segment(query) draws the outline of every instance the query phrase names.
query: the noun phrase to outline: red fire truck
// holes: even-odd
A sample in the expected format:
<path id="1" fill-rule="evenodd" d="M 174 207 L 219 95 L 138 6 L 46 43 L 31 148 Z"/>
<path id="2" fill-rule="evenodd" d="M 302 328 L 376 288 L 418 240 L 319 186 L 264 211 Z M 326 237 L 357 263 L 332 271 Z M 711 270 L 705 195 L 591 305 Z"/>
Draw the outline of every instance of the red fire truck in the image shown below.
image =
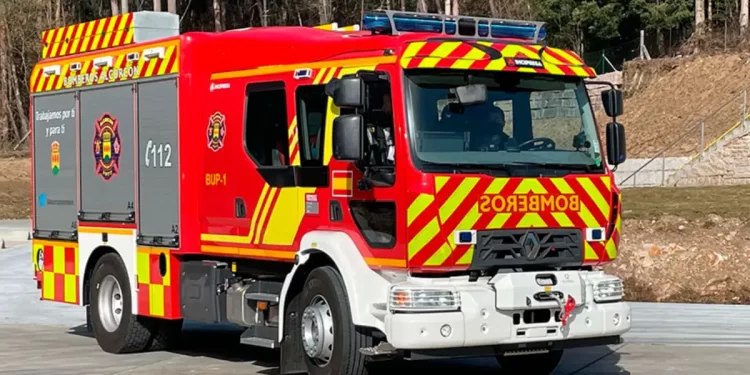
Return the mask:
<path id="1" fill-rule="evenodd" d="M 138 12 L 45 31 L 42 58 L 30 80 L 33 133 L 33 262 L 41 299 L 85 306 L 90 327 L 103 351 L 121 353 L 166 348 L 179 337 L 183 321 L 228 322 L 245 327 L 242 344 L 281 350 L 281 373 L 364 374 L 376 360 L 494 356 L 505 370 L 547 374 L 554 369 L 566 347 L 616 344 L 632 323 L 621 280 L 598 269 L 616 258 L 620 232 L 620 194 L 610 169 L 626 160 L 624 129 L 615 119 L 622 111 L 622 94 L 613 87 L 600 95 L 611 120 L 601 141 L 585 82 L 596 75 L 574 52 L 543 45 L 546 29 L 538 22 L 385 11 L 366 12 L 359 27 L 275 27 L 180 34 L 178 17 L 169 13 Z"/>

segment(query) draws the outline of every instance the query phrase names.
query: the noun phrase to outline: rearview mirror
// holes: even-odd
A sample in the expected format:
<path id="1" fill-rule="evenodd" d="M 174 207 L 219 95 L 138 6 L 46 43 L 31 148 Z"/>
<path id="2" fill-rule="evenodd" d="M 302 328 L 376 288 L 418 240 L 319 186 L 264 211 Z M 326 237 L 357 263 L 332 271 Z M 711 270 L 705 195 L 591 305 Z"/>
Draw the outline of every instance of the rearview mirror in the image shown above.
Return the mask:
<path id="1" fill-rule="evenodd" d="M 601 96 L 603 104 L 606 114 L 610 117 L 615 117 L 623 115 L 623 98 L 622 91 L 615 89 L 609 89 L 601 92 Z"/>
<path id="2" fill-rule="evenodd" d="M 326 94 L 333 99 L 334 105 L 340 108 L 350 107 L 358 108 L 364 106 L 364 85 L 362 79 L 355 76 L 349 76 L 340 79 L 336 78 L 333 79 L 326 85 L 325 90 Z"/>
<path id="3" fill-rule="evenodd" d="M 333 137 L 332 141 L 333 145 L 333 155 L 336 159 L 346 161 L 359 161 L 363 159 L 364 143 L 364 124 L 362 115 L 355 114 L 353 115 L 343 115 L 336 118 L 333 123 Z"/>
<path id="4" fill-rule="evenodd" d="M 455 88 L 455 93 L 458 100 L 460 104 L 468 105 L 484 103 L 487 99 L 487 90 L 486 85 L 482 84 L 473 84 L 469 85 L 461 86 Z"/>
<path id="5" fill-rule="evenodd" d="M 607 123 L 606 129 L 607 151 L 607 160 L 609 165 L 616 166 L 626 161 L 626 143 L 625 130 L 622 124 L 615 122 Z"/>

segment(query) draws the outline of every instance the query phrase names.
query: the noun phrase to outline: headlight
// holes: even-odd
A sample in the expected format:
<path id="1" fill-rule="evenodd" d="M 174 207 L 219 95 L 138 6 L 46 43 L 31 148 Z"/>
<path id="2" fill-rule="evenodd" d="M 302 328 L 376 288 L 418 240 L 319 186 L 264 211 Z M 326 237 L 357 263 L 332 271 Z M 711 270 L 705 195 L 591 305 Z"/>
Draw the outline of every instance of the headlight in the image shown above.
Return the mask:
<path id="1" fill-rule="evenodd" d="M 596 303 L 605 302 L 611 302 L 620 301 L 624 295 L 624 290 L 622 281 L 615 277 L 610 278 L 598 281 L 594 284 L 594 299 Z"/>
<path id="2" fill-rule="evenodd" d="M 394 286 L 391 289 L 389 299 L 389 310 L 393 312 L 426 312 L 449 311 L 455 311 L 459 310 L 461 305 L 460 296 L 457 292 L 449 289 L 429 288 Z"/>

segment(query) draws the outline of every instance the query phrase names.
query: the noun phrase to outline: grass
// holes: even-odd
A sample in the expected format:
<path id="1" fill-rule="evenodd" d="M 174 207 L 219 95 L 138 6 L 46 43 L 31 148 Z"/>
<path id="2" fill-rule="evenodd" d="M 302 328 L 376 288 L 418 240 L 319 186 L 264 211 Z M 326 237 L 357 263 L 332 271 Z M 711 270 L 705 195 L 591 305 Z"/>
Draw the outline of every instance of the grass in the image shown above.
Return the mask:
<path id="1" fill-rule="evenodd" d="M 667 215 L 678 216 L 687 220 L 704 219 L 710 214 L 715 214 L 725 218 L 746 218 L 750 204 L 750 185 L 734 185 L 730 186 L 682 187 L 627 188 L 622 190 L 623 210 L 623 220 L 633 219 L 642 220 L 657 219 L 662 216 Z"/>

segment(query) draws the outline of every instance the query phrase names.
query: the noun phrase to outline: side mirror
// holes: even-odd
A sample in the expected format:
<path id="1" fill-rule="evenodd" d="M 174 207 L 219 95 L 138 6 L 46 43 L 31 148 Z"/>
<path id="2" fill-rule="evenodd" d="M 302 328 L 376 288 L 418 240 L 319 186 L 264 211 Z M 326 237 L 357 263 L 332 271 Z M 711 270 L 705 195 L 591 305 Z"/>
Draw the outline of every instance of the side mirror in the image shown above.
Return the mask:
<path id="1" fill-rule="evenodd" d="M 361 161 L 364 157 L 364 133 L 364 124 L 362 115 L 356 114 L 352 115 L 345 115 L 337 117 L 333 123 L 333 132 L 332 137 L 333 155 L 336 159 L 346 161 Z"/>
<path id="2" fill-rule="evenodd" d="M 354 76 L 350 76 L 339 79 L 332 79 L 326 86 L 325 90 L 327 95 L 333 99 L 333 104 L 340 108 L 349 107 L 358 108 L 364 106 L 364 84 L 361 78 Z"/>
<path id="3" fill-rule="evenodd" d="M 622 91 L 615 89 L 609 89 L 601 92 L 601 96 L 603 104 L 606 114 L 610 117 L 615 117 L 623 115 L 623 96 Z"/>
<path id="4" fill-rule="evenodd" d="M 608 165 L 616 166 L 626 161 L 626 145 L 625 130 L 623 125 L 616 122 L 606 124 L 607 156 Z"/>

